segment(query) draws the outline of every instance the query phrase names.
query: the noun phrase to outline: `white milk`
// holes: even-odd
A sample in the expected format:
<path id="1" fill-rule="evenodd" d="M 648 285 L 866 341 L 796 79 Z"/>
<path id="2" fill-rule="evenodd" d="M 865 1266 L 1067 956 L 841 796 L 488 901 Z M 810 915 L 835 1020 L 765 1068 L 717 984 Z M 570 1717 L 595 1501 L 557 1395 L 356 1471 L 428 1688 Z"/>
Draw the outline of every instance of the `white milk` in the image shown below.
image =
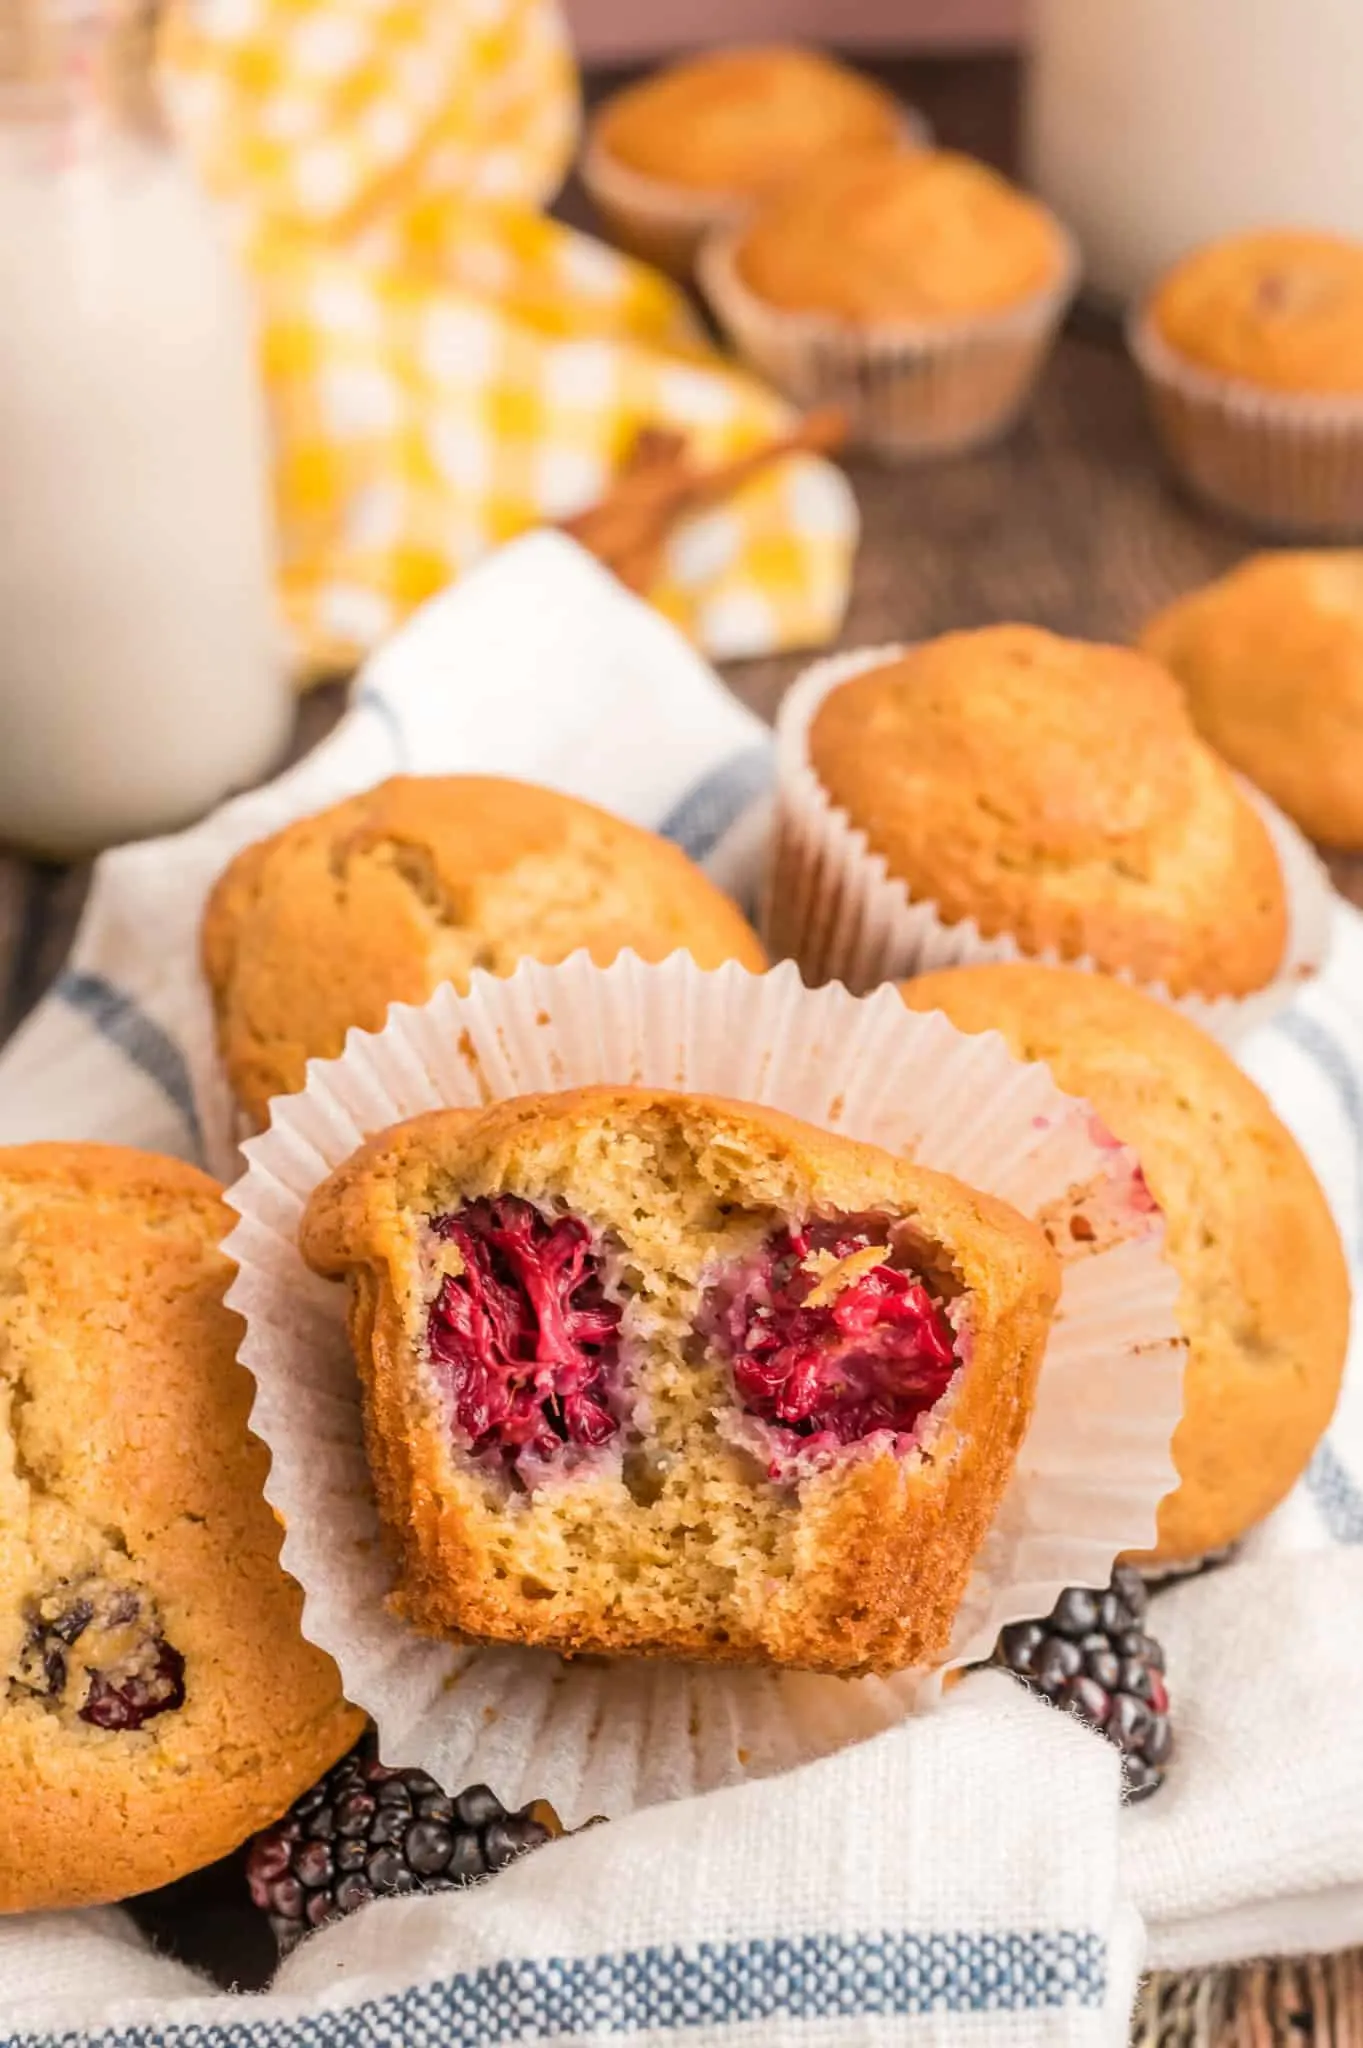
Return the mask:
<path id="1" fill-rule="evenodd" d="M 61 95 L 0 79 L 0 840 L 49 854 L 69 854 L 182 824 L 269 769 L 284 748 L 292 711 L 272 593 L 264 433 L 253 342 L 243 292 L 209 206 L 155 123 L 105 104 L 73 110 Z"/>
<path id="2" fill-rule="evenodd" d="M 1089 285 L 1114 298 L 1140 293 L 1163 267 L 1193 246 L 1228 233 L 1266 225 L 1307 225 L 1363 236 L 1363 0 L 1035 0 L 1035 45 L 1025 111 L 1027 175 L 1081 239 Z"/>

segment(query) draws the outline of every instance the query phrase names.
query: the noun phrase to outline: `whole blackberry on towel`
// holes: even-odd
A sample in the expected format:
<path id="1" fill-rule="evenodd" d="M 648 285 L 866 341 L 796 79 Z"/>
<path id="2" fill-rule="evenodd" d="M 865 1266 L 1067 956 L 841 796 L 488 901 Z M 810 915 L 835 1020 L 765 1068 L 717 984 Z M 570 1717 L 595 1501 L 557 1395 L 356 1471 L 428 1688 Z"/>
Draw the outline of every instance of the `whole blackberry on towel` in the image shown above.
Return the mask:
<path id="1" fill-rule="evenodd" d="M 1127 1791 L 1134 1801 L 1158 1790 L 1173 1748 L 1163 1650 L 1144 1628 L 1149 1596 L 1139 1573 L 1129 1566 L 1118 1566 L 1107 1591 L 1067 1588 L 1047 1618 L 1016 1623 L 1002 1632 L 992 1660 L 1052 1701 L 1094 1726 L 1121 1750 Z"/>
<path id="2" fill-rule="evenodd" d="M 267 1913 L 282 1953 L 288 1951 L 305 1933 L 378 1897 L 449 1888 L 480 1881 L 564 1831 L 553 1810 L 545 1801 L 509 1812 L 486 1786 L 474 1785 L 451 1797 L 426 1773 L 417 1769 L 387 1769 L 379 1762 L 372 1736 L 365 1739 L 295 1803 L 281 1821 L 256 1836 L 249 1850 L 246 1875 L 254 1904 Z"/>

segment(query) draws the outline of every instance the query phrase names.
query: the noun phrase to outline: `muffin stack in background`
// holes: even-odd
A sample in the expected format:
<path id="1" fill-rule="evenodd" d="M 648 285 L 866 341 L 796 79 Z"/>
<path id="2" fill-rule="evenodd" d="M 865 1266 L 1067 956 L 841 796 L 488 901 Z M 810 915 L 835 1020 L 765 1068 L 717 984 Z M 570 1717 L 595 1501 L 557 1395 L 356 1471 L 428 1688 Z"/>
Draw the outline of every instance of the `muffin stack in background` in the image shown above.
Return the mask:
<path id="1" fill-rule="evenodd" d="M 923 123 L 877 84 L 809 49 L 777 46 L 708 53 L 667 68 L 607 100 L 590 127 L 583 177 L 607 230 L 625 247 L 697 281 L 738 354 L 802 405 L 839 404 L 858 445 L 897 460 L 927 459 L 968 450 L 1007 432 L 1027 400 L 1077 283 L 1077 252 L 1059 220 L 981 163 L 930 147 Z"/>

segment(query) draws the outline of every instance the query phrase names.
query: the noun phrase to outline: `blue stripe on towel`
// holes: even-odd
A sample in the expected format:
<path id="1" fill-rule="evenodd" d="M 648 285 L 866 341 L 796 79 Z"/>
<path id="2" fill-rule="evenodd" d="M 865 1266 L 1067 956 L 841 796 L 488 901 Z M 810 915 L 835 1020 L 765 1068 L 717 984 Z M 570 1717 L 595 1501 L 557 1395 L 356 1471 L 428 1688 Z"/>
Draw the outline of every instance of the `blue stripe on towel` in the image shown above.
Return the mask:
<path id="1" fill-rule="evenodd" d="M 1101 2007 L 1107 1992 L 1107 1951 L 1101 1935 L 1085 1929 L 779 1938 L 659 1947 L 583 1958 L 511 1959 L 351 2008 L 286 2019 L 130 2027 L 83 2035 L 10 2035 L 6 2048 L 272 2048 L 391 2048 L 396 2041 L 421 2048 L 486 2048 L 659 2029 L 673 2032 L 740 2023 Z"/>
<path id="2" fill-rule="evenodd" d="M 1320 1444 L 1304 1477 L 1304 1483 L 1332 1540 L 1342 1545 L 1363 1545 L 1363 1491 L 1327 1439 Z"/>
<path id="3" fill-rule="evenodd" d="M 1363 1084 L 1346 1050 L 1326 1027 L 1313 1017 L 1292 1009 L 1276 1018 L 1270 1028 L 1278 1032 L 1307 1057 L 1328 1080 L 1338 1100 L 1353 1145 L 1355 1186 L 1357 1198 L 1355 1261 L 1363 1261 Z"/>
<path id="4" fill-rule="evenodd" d="M 131 998 L 100 976 L 67 970 L 58 977 L 52 994 L 82 1015 L 138 1069 L 160 1087 L 184 1119 L 197 1144 L 202 1139 L 188 1068 L 180 1048 L 161 1026 L 143 1012 Z"/>
<path id="5" fill-rule="evenodd" d="M 375 686 L 365 685 L 357 691 L 353 700 L 354 706 L 372 712 L 385 729 L 393 749 L 393 764 L 384 773 L 402 773 L 407 765 L 407 736 L 401 720 L 385 694 Z"/>
<path id="6" fill-rule="evenodd" d="M 661 835 L 675 843 L 694 860 L 704 860 L 751 802 L 771 785 L 775 760 L 772 749 L 764 744 L 731 757 L 691 787 L 656 828 Z"/>

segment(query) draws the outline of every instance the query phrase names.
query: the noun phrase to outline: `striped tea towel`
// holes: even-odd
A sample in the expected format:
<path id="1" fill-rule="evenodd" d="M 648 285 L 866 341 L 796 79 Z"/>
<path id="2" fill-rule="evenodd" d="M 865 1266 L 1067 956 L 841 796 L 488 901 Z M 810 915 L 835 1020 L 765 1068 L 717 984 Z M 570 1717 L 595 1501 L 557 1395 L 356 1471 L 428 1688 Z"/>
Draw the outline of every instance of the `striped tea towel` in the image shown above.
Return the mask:
<path id="1" fill-rule="evenodd" d="M 0 1923 L 0 2038 L 54 2042 L 89 2030 L 122 2048 L 313 2048 L 313 2044 L 620 2041 L 995 2044 L 1122 2043 L 1140 1957 L 1172 1966 L 1342 1945 L 1363 1935 L 1363 1402 L 1354 1388 L 1299 1491 L 1232 1566 L 1159 1595 L 1181 1750 L 1159 1797 L 1124 1812 L 1108 1745 L 988 1673 L 966 1679 L 937 1713 L 791 1776 L 652 1811 L 549 1849 L 477 1894 L 388 1904 L 321 1936 L 291 1958 L 269 1998 L 234 2004 L 141 1948 L 117 1912 Z M 196 922 L 206 889 L 237 846 L 394 770 L 504 772 L 553 783 L 665 831 L 743 895 L 759 864 L 769 753 L 765 732 L 676 633 L 563 537 L 537 534 L 511 546 L 420 612 L 363 673 L 353 709 L 329 742 L 276 786 L 238 800 L 187 834 L 105 855 L 68 971 L 0 1060 L 0 1139 L 94 1136 L 161 1147 L 230 1170 L 230 1138 L 195 961 Z M 1313 1154 L 1358 1271 L 1363 1260 L 1363 920 L 1340 907 L 1337 955 L 1326 978 L 1248 1049 L 1247 1060 Z"/>

